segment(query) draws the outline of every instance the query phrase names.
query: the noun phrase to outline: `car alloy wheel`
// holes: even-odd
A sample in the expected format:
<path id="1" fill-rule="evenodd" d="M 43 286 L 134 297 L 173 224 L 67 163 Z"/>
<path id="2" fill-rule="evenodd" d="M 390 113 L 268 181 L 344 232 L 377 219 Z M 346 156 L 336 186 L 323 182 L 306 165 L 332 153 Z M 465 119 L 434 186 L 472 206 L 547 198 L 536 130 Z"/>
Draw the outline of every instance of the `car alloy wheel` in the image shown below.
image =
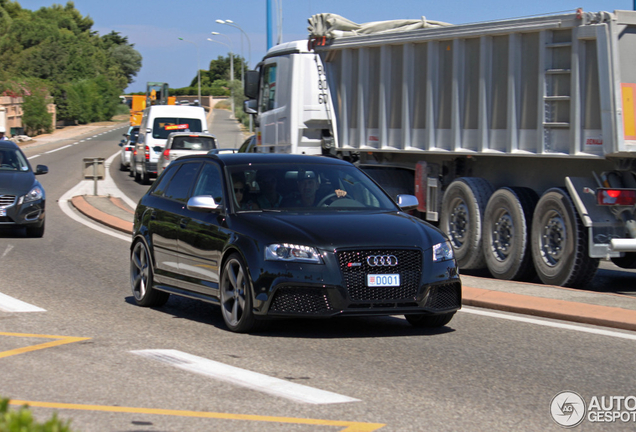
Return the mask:
<path id="1" fill-rule="evenodd" d="M 232 254 L 228 259 L 225 264 L 221 278 L 220 293 L 221 308 L 224 321 L 228 328 L 232 331 L 242 333 L 255 329 L 255 319 L 252 309 L 251 301 L 250 284 L 248 276 L 241 258 L 238 254 Z"/>
<path id="2" fill-rule="evenodd" d="M 165 292 L 156 290 L 152 287 L 153 281 L 152 265 L 149 252 L 146 244 L 142 241 L 138 241 L 133 248 L 131 255 L 130 272 L 132 292 L 136 303 L 140 306 L 149 307 L 156 307 L 164 305 L 169 298 L 169 294 Z"/>

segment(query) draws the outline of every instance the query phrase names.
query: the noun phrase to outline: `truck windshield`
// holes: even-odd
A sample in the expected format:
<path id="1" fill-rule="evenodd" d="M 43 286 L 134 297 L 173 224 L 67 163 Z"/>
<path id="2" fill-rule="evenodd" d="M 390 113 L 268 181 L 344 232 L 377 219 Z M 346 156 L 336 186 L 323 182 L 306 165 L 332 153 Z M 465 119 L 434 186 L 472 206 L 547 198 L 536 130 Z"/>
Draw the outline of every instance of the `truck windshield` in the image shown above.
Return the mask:
<path id="1" fill-rule="evenodd" d="M 172 117 L 170 118 L 155 118 L 152 131 L 152 137 L 156 139 L 167 139 L 169 134 L 173 132 L 202 132 L 202 125 L 200 119 L 184 118 L 176 118 Z"/>

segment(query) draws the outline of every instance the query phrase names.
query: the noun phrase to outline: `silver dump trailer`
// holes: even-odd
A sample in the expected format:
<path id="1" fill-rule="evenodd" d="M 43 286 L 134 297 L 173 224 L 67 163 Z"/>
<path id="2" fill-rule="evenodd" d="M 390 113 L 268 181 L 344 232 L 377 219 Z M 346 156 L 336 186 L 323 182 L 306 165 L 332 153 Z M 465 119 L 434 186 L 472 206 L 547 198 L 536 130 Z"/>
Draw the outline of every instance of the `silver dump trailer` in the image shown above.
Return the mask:
<path id="1" fill-rule="evenodd" d="M 461 269 L 488 268 L 495 277 L 510 280 L 530 280 L 537 274 L 544 283 L 572 287 L 583 286 L 594 276 L 600 259 L 611 259 L 619 266 L 636 269 L 636 101 L 636 12 L 624 11 L 590 13 L 579 10 L 574 13 L 459 25 L 404 22 L 374 23 L 360 26 L 329 14 L 311 17 L 309 43 L 292 43 L 272 49 L 260 64 L 258 74 L 250 75 L 252 86 L 245 93 L 257 99 L 247 103 L 246 110 L 257 115 L 259 151 L 332 154 L 358 163 L 390 193 L 412 193 L 418 197 L 420 217 L 437 224 L 451 239 Z"/>

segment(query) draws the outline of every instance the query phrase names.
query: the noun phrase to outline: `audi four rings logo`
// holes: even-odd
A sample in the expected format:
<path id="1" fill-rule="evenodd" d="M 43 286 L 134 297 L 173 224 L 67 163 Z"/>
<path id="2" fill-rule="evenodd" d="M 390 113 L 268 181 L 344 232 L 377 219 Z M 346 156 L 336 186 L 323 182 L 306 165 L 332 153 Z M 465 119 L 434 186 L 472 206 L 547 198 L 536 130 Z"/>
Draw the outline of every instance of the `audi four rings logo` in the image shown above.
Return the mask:
<path id="1" fill-rule="evenodd" d="M 372 267 L 379 266 L 394 266 L 398 265 L 398 260 L 396 256 L 392 255 L 373 255 L 367 257 L 367 264 Z"/>

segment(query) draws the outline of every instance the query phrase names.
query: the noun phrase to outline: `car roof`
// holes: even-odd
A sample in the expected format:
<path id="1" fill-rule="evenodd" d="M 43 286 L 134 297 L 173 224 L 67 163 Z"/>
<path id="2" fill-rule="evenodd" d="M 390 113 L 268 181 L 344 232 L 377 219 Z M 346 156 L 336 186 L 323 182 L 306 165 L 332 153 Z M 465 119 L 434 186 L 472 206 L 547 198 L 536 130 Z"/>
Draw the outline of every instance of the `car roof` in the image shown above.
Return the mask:
<path id="1" fill-rule="evenodd" d="M 281 154 L 240 153 L 219 153 L 217 154 L 210 153 L 206 154 L 186 156 L 179 159 L 184 160 L 199 159 L 204 160 L 209 159 L 220 160 L 225 166 L 242 165 L 252 163 L 267 163 L 265 164 L 287 163 L 291 164 L 298 163 L 308 163 L 328 165 L 337 165 L 350 166 L 350 163 L 333 157 L 303 155 Z"/>
<path id="2" fill-rule="evenodd" d="M 19 146 L 15 143 L 11 141 L 7 140 L 0 140 L 0 149 L 19 149 Z"/>
<path id="3" fill-rule="evenodd" d="M 208 132 L 188 132 L 180 131 L 178 132 L 171 132 L 169 135 L 169 139 L 170 137 L 183 136 L 191 136 L 210 137 L 214 138 L 216 137 L 212 134 Z"/>

